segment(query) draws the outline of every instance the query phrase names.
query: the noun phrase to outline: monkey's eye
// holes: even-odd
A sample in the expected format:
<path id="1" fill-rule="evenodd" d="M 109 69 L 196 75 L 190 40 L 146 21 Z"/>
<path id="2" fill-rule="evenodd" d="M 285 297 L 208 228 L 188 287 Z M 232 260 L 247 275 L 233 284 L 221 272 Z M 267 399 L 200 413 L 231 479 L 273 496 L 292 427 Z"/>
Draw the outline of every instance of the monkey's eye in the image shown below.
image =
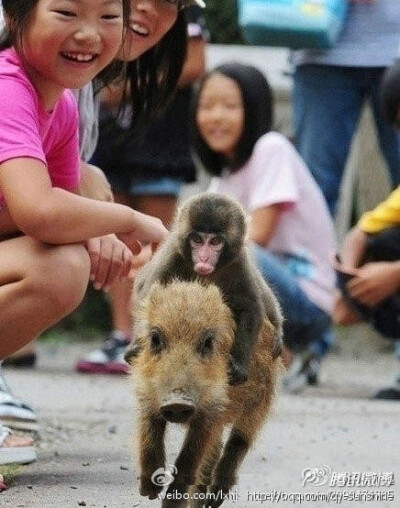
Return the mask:
<path id="1" fill-rule="evenodd" d="M 195 232 L 193 234 L 192 232 L 190 239 L 193 243 L 197 244 L 201 244 L 203 243 L 203 239 L 200 234 L 199 234 Z"/>
<path id="2" fill-rule="evenodd" d="M 156 354 L 161 352 L 164 347 L 165 347 L 165 343 L 162 336 L 160 331 L 157 329 L 153 329 L 151 332 L 150 338 L 151 348 L 152 352 Z"/>
<path id="3" fill-rule="evenodd" d="M 219 246 L 223 244 L 223 240 L 222 236 L 218 235 L 216 235 L 212 237 L 210 241 L 210 244 L 214 246 Z"/>
<path id="4" fill-rule="evenodd" d="M 213 352 L 214 346 L 215 335 L 212 331 L 208 331 L 203 337 L 201 341 L 198 346 L 198 351 L 202 356 L 206 356 L 211 354 Z"/>

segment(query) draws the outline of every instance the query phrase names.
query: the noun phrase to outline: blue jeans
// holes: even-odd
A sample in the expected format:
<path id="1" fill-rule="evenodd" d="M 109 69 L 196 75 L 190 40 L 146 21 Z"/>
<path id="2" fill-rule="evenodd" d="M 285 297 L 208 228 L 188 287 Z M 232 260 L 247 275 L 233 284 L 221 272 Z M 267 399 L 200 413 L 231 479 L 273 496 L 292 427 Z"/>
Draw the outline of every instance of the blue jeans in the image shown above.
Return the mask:
<path id="1" fill-rule="evenodd" d="M 383 117 L 379 103 L 379 87 L 384 68 L 341 67 L 318 65 L 302 65 L 297 68 L 294 77 L 294 124 L 296 147 L 322 190 L 332 215 L 335 211 L 340 186 L 353 135 L 357 127 L 362 107 L 366 99 L 370 100 L 379 137 L 379 144 L 389 168 L 393 187 L 400 182 L 400 152 L 398 136 Z"/>
<path id="2" fill-rule="evenodd" d="M 282 308 L 285 320 L 284 325 L 284 342 L 291 349 L 297 351 L 307 346 L 316 356 L 324 356 L 332 344 L 333 336 L 331 329 L 331 319 L 329 315 L 318 307 L 311 301 L 300 287 L 295 277 L 290 273 L 276 256 L 260 246 L 253 244 L 252 249 L 256 262 L 263 276 L 275 293 Z"/>

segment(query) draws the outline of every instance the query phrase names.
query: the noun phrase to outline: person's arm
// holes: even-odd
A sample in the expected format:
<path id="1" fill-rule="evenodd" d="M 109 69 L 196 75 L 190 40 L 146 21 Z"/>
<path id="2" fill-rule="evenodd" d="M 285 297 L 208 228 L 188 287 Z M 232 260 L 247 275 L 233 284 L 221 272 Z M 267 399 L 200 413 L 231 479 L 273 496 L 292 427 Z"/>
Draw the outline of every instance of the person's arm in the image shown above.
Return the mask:
<path id="1" fill-rule="evenodd" d="M 266 207 L 257 209 L 252 213 L 249 228 L 249 239 L 255 243 L 263 247 L 266 247 L 274 232 L 279 220 L 281 212 L 281 206 L 279 205 L 273 205 Z"/>
<path id="2" fill-rule="evenodd" d="M 187 54 L 184 66 L 177 86 L 181 88 L 192 83 L 202 76 L 205 71 L 205 42 L 203 38 L 197 37 L 199 38 L 189 38 Z"/>
<path id="3" fill-rule="evenodd" d="M 353 268 L 358 267 L 361 263 L 365 253 L 367 242 L 367 234 L 362 231 L 358 226 L 355 226 L 347 235 L 344 241 L 341 254 L 341 264 L 346 268 Z"/>
<path id="4" fill-rule="evenodd" d="M 81 242 L 88 239 L 114 233 L 120 234 L 121 239 L 126 243 L 136 240 L 146 243 L 152 242 L 157 243 L 163 240 L 168 232 L 160 220 L 137 212 L 125 206 L 113 203 L 102 202 L 80 196 L 59 188 L 52 188 L 47 169 L 43 163 L 37 159 L 27 158 L 10 159 L 0 165 L 0 185 L 11 216 L 17 227 L 24 233 L 44 242 L 58 244 Z"/>

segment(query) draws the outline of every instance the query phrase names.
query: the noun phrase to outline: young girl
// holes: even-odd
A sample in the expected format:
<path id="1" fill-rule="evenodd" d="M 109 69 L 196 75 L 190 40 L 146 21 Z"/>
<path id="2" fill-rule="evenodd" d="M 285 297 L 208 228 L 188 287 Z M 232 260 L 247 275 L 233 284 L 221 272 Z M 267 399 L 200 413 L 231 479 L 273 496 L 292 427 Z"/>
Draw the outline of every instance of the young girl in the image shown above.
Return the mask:
<path id="1" fill-rule="evenodd" d="M 323 196 L 304 163 L 288 140 L 272 130 L 272 98 L 269 86 L 263 75 L 254 67 L 234 63 L 219 66 L 202 80 L 195 102 L 193 138 L 194 147 L 203 165 L 213 177 L 209 190 L 229 195 L 241 202 L 250 215 L 249 235 L 259 267 L 272 286 L 281 302 L 286 320 L 285 341 L 289 349 L 296 350 L 323 338 L 329 343 L 331 321 L 330 316 L 335 278 L 330 262 L 335 247 L 333 226 Z M 315 351 L 316 355 L 320 356 L 326 351 Z"/>
<path id="2" fill-rule="evenodd" d="M 85 276 L 87 261 L 85 251 L 76 245 L 65 248 L 50 248 L 26 238 L 0 243 L 0 256 L 12 256 L 16 251 L 21 252 L 21 259 L 16 257 L 3 273 L 0 269 L 0 302 L 8 300 L 9 306 L 3 306 L 0 315 L 0 325 L 12 318 L 16 325 L 7 327 L 8 337 L 17 342 L 3 351 L 7 353 L 19 348 L 25 342 L 70 312 L 82 297 L 86 284 Z M 156 108 L 159 101 L 170 95 L 179 76 L 185 49 L 185 22 L 183 13 L 178 12 L 183 3 L 176 0 L 132 0 L 129 30 L 120 57 L 133 59 L 146 52 L 137 70 L 133 64 L 129 74 L 133 89 L 137 90 L 136 110 L 140 113 L 150 115 Z M 137 222 L 135 237 L 157 242 L 166 232 L 159 222 L 119 206 L 102 205 L 62 194 L 58 198 L 60 209 L 54 208 L 47 220 L 57 215 L 57 227 L 61 226 L 63 233 L 45 237 L 46 242 L 69 243 L 110 230 L 119 231 L 129 223 L 129 229 Z M 95 8 L 97 2 L 88 2 L 90 9 L 86 9 L 83 1 L 74 7 L 61 1 L 45 2 L 12 2 L 4 0 L 3 5 L 8 18 L 17 21 L 13 26 L 14 32 L 6 33 L 5 48 L 15 43 L 19 27 L 25 30 L 29 13 L 40 9 L 36 4 L 42 4 L 49 10 L 45 14 L 61 17 L 64 23 L 72 24 L 71 18 L 85 18 L 85 30 L 79 29 L 74 37 L 76 46 L 85 47 L 85 52 L 94 51 L 95 41 L 100 46 L 104 57 L 105 42 L 110 42 L 110 35 L 104 29 L 101 34 L 91 26 L 93 18 L 101 20 L 103 28 L 111 29 L 115 18 L 112 12 L 99 13 Z M 126 247 L 111 236 L 88 240 L 87 245 L 91 254 L 91 277 L 97 288 L 107 288 L 119 273 L 125 275 L 130 266 L 131 256 Z M 87 161 L 91 155 L 97 139 L 96 118 L 97 112 L 91 85 L 87 85 L 79 95 L 81 126 L 81 156 Z M 10 213 L 9 207 L 3 206 L 0 212 L 0 238 L 25 227 L 21 222 L 14 224 L 15 215 Z M 85 171 L 92 182 L 84 188 L 92 187 L 97 195 L 108 195 L 107 187 L 94 171 Z M 151 11 L 149 18 L 151 22 L 142 19 L 151 4 L 164 11 L 164 22 L 156 21 Z M 17 400 L 6 390 L 3 395 L 12 399 L 16 410 L 30 413 L 30 420 L 37 420 L 32 410 Z M 36 23 L 36 37 L 40 37 L 40 28 L 49 27 L 48 18 Z M 154 51 L 149 48 L 160 40 L 177 20 L 169 38 L 165 37 Z M 14 279 L 8 276 L 7 269 L 16 271 L 15 276 L 21 278 L 17 284 L 7 284 Z M 66 237 L 63 232 L 68 231 L 70 225 L 80 225 L 81 231 L 74 230 L 73 234 Z M 11 312 L 15 298 L 22 302 L 18 314 Z M 125 234 L 122 238 L 132 246 L 132 234 Z M 31 234 L 40 240 L 42 235 L 40 230 Z M 67 85 L 78 88 L 82 82 Z M 93 222 L 82 222 L 83 215 Z M 70 212 L 75 206 L 79 206 L 79 211 Z M 120 2 L 116 1 L 112 6 L 114 10 Z M 103 2 L 104 9 L 112 7 Z M 163 80 L 158 80 L 158 74 L 163 75 Z M 54 300 L 52 306 L 48 305 L 49 300 Z M 46 230 L 46 221 L 41 226 Z M 148 91 L 144 84 L 149 82 Z M 143 35 L 143 28 L 149 32 Z M 146 105 L 140 105 L 141 98 Z M 22 301 L 19 296 L 26 294 Z M 74 67 L 72 74 L 77 72 Z"/>
<path id="3" fill-rule="evenodd" d="M 160 221 L 143 215 L 123 206 L 84 198 L 75 194 L 79 181 L 79 167 L 76 105 L 67 88 L 80 88 L 94 78 L 113 58 L 120 45 L 122 33 L 122 1 L 81 0 L 73 5 L 62 0 L 3 0 L 3 7 L 8 21 L 6 35 L 0 46 L 0 92 L 3 99 L 0 108 L 0 169 L 1 207 L 6 210 L 23 235 L 16 238 L 4 239 L 0 244 L 0 327 L 2 334 L 0 358 L 13 352 L 72 310 L 81 301 L 90 275 L 98 287 L 106 287 L 118 276 L 125 276 L 130 269 L 131 255 L 128 249 L 113 236 L 96 239 L 117 232 L 126 245 L 132 245 L 137 241 L 160 242 L 166 232 Z M 104 243 L 104 247 L 98 249 L 98 243 Z"/>

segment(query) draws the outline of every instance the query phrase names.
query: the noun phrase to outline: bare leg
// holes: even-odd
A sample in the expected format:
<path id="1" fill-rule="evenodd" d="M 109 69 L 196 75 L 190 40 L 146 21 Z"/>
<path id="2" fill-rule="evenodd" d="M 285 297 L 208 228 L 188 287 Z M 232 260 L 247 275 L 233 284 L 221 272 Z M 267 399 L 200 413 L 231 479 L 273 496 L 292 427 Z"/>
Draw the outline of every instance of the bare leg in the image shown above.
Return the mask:
<path id="1" fill-rule="evenodd" d="M 0 242 L 0 328 L 1 332 L 0 359 L 15 352 L 41 333 L 74 310 L 83 298 L 89 280 L 90 262 L 86 249 L 81 245 L 73 245 L 51 246 L 40 243 L 26 236 Z"/>

